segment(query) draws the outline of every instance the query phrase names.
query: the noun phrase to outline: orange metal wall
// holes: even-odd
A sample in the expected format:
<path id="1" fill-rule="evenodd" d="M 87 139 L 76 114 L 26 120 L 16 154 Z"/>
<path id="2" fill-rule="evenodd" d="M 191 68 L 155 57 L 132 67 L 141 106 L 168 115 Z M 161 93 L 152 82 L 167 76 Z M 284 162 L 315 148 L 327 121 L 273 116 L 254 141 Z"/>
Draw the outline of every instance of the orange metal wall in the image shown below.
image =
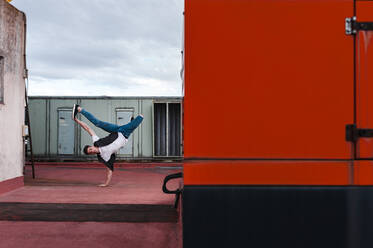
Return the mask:
<path id="1" fill-rule="evenodd" d="M 357 35 L 357 45 L 356 49 L 357 61 L 356 65 L 357 97 L 357 128 L 373 128 L 373 96 L 372 98 L 373 86 L 373 31 L 360 31 Z M 373 21 L 373 1 L 360 1 L 356 3 L 357 21 L 363 22 L 366 21 Z M 357 149 L 359 158 L 373 158 L 373 139 L 369 138 L 359 138 Z"/>
<path id="2" fill-rule="evenodd" d="M 335 162 L 319 161 L 318 162 L 306 161 L 237 161 L 233 163 L 228 161 L 214 161 L 204 162 L 201 161 L 184 164 L 184 184 L 187 185 L 276 185 L 350 185 L 353 179 L 350 177 L 352 168 L 351 163 L 345 162 Z M 366 166 L 359 171 L 373 170 Z M 366 182 L 369 178 L 362 178 L 361 181 Z"/>
<path id="3" fill-rule="evenodd" d="M 344 19 L 353 15 L 353 1 L 337 0 L 316 1 L 312 0 L 292 1 L 250 0 L 186 0 L 185 5 L 185 90 L 184 153 L 186 158 L 204 157 L 217 158 L 324 158 L 351 159 L 351 144 L 345 141 L 345 125 L 353 122 L 353 37 L 345 35 Z"/>
<path id="4" fill-rule="evenodd" d="M 357 185 L 373 185 L 373 161 L 356 161 L 354 164 L 354 184 Z"/>
<path id="5" fill-rule="evenodd" d="M 361 22 L 367 21 L 365 22 L 370 22 L 372 21 L 373 13 L 373 1 L 371 0 L 358 0 L 356 3 L 356 12 L 357 20 Z"/>
<path id="6" fill-rule="evenodd" d="M 296 1 L 252 0 L 185 0 L 185 77 L 184 120 L 184 184 L 189 185 L 233 185 L 237 184 L 308 185 L 373 185 L 373 161 L 354 161 L 353 143 L 345 141 L 345 125 L 354 123 L 354 114 L 358 128 L 373 128 L 373 69 L 373 31 L 359 32 L 356 37 L 356 82 L 354 78 L 354 36 L 345 34 L 344 18 L 354 16 L 354 2 L 350 0 L 327 0 L 323 1 L 305 0 Z M 356 1 L 357 21 L 373 21 L 373 1 Z M 373 139 L 362 138 L 357 143 L 357 158 L 373 158 Z M 356 113 L 354 113 L 354 83 L 356 87 Z M 200 158 L 211 158 L 210 162 Z"/>

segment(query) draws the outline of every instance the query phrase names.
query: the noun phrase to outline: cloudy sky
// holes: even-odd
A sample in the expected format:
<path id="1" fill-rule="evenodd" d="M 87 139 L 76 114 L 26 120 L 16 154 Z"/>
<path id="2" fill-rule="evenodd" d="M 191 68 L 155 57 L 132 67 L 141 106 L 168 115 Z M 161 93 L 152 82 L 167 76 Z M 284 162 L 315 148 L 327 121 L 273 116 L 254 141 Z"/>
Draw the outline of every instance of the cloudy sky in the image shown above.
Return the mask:
<path id="1" fill-rule="evenodd" d="M 29 95 L 36 95 L 125 96 L 180 96 L 182 92 L 182 85 L 180 77 L 183 15 L 183 0 L 36 0 L 14 0 L 10 3 L 20 10 L 26 13 L 28 29 L 27 38 L 27 60 L 29 72 Z"/>

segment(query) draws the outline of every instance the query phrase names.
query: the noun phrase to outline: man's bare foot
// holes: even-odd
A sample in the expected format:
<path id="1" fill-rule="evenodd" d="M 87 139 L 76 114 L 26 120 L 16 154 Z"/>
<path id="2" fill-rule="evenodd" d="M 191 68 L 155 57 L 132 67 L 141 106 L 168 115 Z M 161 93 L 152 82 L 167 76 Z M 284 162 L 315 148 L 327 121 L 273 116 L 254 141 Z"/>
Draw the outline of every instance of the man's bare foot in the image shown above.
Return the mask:
<path id="1" fill-rule="evenodd" d="M 105 184 L 99 184 L 98 187 L 107 187 L 109 185 L 107 184 L 103 183 Z"/>

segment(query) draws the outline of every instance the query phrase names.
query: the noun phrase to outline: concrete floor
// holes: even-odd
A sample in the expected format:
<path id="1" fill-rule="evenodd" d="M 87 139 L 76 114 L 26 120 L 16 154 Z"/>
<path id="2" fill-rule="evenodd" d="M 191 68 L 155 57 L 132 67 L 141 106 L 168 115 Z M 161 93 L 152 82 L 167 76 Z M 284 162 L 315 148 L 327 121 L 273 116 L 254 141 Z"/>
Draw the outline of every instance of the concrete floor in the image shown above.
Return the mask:
<path id="1" fill-rule="evenodd" d="M 167 195 L 162 192 L 161 188 L 164 176 L 181 171 L 181 167 L 160 164 L 140 166 L 121 166 L 114 171 L 111 186 L 104 188 L 97 187 L 97 185 L 105 180 L 105 168 L 92 164 L 86 163 L 71 165 L 65 164 L 43 165 L 36 165 L 36 180 L 31 179 L 31 171 L 29 165 L 26 170 L 25 186 L 16 190 L 0 195 L 0 202 L 66 203 L 113 204 L 141 204 L 174 205 L 174 195 Z M 0 248 L 5 247 L 107 247 L 181 247 L 181 226 L 180 222 L 172 223 L 140 223 L 88 222 L 60 222 L 20 221 L 0 221 Z M 168 185 L 170 189 L 178 187 L 181 182 L 175 180 Z"/>
<path id="2" fill-rule="evenodd" d="M 106 177 L 106 169 L 103 167 L 99 168 L 93 167 L 70 167 L 58 166 L 54 167 L 46 166 L 36 166 L 36 179 L 31 179 L 30 168 L 26 169 L 25 187 L 0 195 L 0 202 L 28 202 L 51 203 L 106 203 L 129 204 L 173 204 L 174 199 L 174 195 L 167 195 L 162 192 L 162 185 L 164 177 L 169 174 L 179 172 L 181 167 L 169 167 L 155 166 L 151 168 L 132 168 L 115 168 L 111 183 L 109 187 L 97 187 L 97 185 L 104 182 Z M 168 186 L 171 190 L 179 186 L 179 182 L 175 180 L 169 182 Z"/>
<path id="3" fill-rule="evenodd" d="M 0 247 L 3 248 L 67 248 L 102 248 L 106 247 L 115 248 L 119 247 L 148 248 L 174 248 L 180 247 L 180 239 L 178 239 L 177 224 L 173 223 L 108 223 L 86 222 L 16 222 L 0 221 Z"/>

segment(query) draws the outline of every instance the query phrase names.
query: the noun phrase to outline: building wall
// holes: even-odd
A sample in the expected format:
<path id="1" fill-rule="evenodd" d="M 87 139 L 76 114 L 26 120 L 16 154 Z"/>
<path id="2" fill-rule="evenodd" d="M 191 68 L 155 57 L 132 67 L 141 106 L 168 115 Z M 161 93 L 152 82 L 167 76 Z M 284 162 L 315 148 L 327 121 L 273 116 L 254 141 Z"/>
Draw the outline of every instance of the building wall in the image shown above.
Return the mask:
<path id="1" fill-rule="evenodd" d="M 24 39 L 25 31 L 24 27 L 25 21 L 25 15 L 3 0 L 0 0 L 0 54 L 4 59 L 4 69 L 2 77 L 3 84 L 2 88 L 4 97 L 2 103 L 0 103 L 0 182 L 23 176 L 23 135 L 22 128 L 24 121 L 24 105 L 25 85 L 23 76 L 25 67 L 24 62 Z"/>
<path id="2" fill-rule="evenodd" d="M 71 109 L 74 103 L 78 104 L 91 113 L 100 120 L 112 123 L 116 123 L 116 110 L 121 109 L 128 109 L 133 110 L 133 116 L 135 117 L 140 114 L 144 115 L 144 120 L 132 135 L 133 143 L 133 155 L 118 155 L 117 157 L 124 159 L 146 159 L 153 158 L 153 102 L 177 102 L 181 104 L 183 98 L 173 97 L 43 97 L 36 96 L 30 97 L 29 104 L 34 156 L 38 159 L 61 160 L 76 160 L 95 159 L 95 155 L 87 157 L 82 151 L 86 144 L 91 145 L 93 141 L 86 132 L 75 124 L 75 128 L 74 154 L 70 155 L 62 155 L 58 154 L 58 109 Z M 100 137 L 105 137 L 108 133 L 94 126 L 83 115 L 78 115 L 79 118 L 91 126 L 95 132 Z"/>

